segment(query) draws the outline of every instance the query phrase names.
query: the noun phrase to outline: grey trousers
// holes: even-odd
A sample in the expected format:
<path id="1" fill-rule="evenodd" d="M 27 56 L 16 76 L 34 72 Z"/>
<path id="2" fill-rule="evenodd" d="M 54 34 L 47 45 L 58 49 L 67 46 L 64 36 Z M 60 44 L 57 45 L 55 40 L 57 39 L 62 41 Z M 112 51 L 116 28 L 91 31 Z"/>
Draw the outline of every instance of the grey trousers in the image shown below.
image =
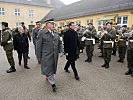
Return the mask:
<path id="1" fill-rule="evenodd" d="M 51 85 L 55 84 L 55 80 L 54 75 L 55 74 L 48 76 L 48 80 Z"/>

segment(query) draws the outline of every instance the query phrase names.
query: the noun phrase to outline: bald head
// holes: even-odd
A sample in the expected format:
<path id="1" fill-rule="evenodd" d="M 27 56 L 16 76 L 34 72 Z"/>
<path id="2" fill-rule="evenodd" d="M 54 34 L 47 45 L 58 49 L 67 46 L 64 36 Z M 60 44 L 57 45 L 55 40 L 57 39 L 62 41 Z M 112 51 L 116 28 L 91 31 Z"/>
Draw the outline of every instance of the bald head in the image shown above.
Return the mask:
<path id="1" fill-rule="evenodd" d="M 20 33 L 24 33 L 24 29 L 21 25 L 20 27 L 19 25 L 18 30 Z"/>

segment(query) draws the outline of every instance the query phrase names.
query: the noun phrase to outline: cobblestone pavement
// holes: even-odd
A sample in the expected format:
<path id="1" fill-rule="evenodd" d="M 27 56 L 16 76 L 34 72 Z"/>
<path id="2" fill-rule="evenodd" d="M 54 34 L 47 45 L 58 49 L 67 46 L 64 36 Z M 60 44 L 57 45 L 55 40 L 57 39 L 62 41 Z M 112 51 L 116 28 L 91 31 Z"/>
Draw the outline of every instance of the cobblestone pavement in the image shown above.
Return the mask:
<path id="1" fill-rule="evenodd" d="M 126 70 L 127 72 L 126 61 L 122 64 L 117 63 L 118 56 L 114 57 L 113 55 L 112 58 L 111 67 L 108 69 L 103 68 L 99 67 L 103 64 L 103 59 L 98 57 L 99 55 L 99 51 L 96 46 L 96 48 L 94 53 L 93 62 L 89 64 L 90 63 L 86 63 L 83 61 L 87 58 L 86 57 L 85 53 L 81 54 L 79 59 L 76 63 L 80 78 L 80 81 L 77 81 L 74 79 L 72 70 L 70 69 L 71 73 L 69 74 L 64 72 L 63 68 L 66 62 L 65 57 L 59 58 L 58 71 L 56 75 L 56 80 L 57 86 L 58 88 L 57 93 L 53 93 L 51 87 L 47 81 L 45 81 L 45 77 L 40 74 L 40 65 L 37 64 L 36 58 L 34 54 L 34 48 L 32 44 L 31 42 L 30 52 L 30 56 L 31 58 L 29 61 L 29 65 L 31 69 L 27 70 L 22 67 L 24 66 L 19 66 L 18 64 L 17 55 L 15 51 L 14 54 L 16 65 L 17 72 L 9 74 L 8 75 L 5 71 L 9 68 L 9 66 L 7 62 L 5 54 L 2 48 L 0 48 L 0 100 L 133 100 L 133 78 L 130 76 L 125 76 L 124 74 Z"/>

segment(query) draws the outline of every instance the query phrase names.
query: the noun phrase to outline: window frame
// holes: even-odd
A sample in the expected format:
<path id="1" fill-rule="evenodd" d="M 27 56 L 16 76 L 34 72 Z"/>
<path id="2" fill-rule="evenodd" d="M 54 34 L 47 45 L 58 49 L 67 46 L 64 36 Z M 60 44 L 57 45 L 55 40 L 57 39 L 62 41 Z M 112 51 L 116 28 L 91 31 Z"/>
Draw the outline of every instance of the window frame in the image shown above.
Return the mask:
<path id="1" fill-rule="evenodd" d="M 0 10 L 0 15 L 5 15 L 5 8 L 1 7 Z"/>
<path id="2" fill-rule="evenodd" d="M 15 15 L 16 16 L 20 16 L 21 14 L 20 13 L 20 9 L 19 8 L 15 8 L 15 13 L 14 11 Z"/>

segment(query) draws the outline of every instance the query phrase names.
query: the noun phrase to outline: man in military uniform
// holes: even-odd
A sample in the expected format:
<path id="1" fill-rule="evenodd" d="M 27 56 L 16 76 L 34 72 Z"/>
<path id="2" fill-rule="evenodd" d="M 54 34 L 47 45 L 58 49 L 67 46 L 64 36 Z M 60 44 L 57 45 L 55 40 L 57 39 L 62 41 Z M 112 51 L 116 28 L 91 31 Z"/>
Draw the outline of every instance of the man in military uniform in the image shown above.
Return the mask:
<path id="1" fill-rule="evenodd" d="M 103 57 L 103 40 L 101 38 L 103 37 L 104 33 L 104 32 L 106 29 L 106 25 L 104 25 L 103 28 L 101 28 L 99 35 L 100 44 L 99 47 L 101 51 L 101 55 L 98 57 Z"/>
<path id="2" fill-rule="evenodd" d="M 102 67 L 109 68 L 109 64 L 111 60 L 112 48 L 112 44 L 113 42 L 112 41 L 114 38 L 113 39 L 114 35 L 114 31 L 111 29 L 112 25 L 112 24 L 108 22 L 106 25 L 107 27 L 107 31 L 104 32 L 104 35 L 101 40 L 103 41 L 103 47 L 104 61 L 105 62 L 102 66 Z"/>
<path id="3" fill-rule="evenodd" d="M 127 57 L 128 67 L 127 65 L 128 69 L 128 71 L 124 74 L 127 75 L 131 75 L 133 78 L 133 30 L 129 33 L 131 34 L 131 38 L 130 36 L 128 42 L 129 40 L 128 44 L 127 53 Z"/>
<path id="4" fill-rule="evenodd" d="M 127 36 L 126 38 L 125 33 L 128 33 L 127 26 L 128 25 L 124 25 L 122 28 L 122 32 L 123 33 L 119 34 L 118 40 L 119 38 L 118 43 L 118 48 L 119 60 L 116 62 L 120 62 L 123 63 L 125 58 L 126 50 L 126 44 Z"/>
<path id="5" fill-rule="evenodd" d="M 11 67 L 8 71 L 7 69 L 7 73 L 15 72 L 16 71 L 15 66 L 15 64 L 13 56 L 13 48 L 14 48 L 12 40 L 12 35 L 11 31 L 8 27 L 8 23 L 6 22 L 2 22 L 2 35 L 1 46 L 3 46 L 4 50 L 5 50 L 8 61 Z"/>
<path id="6" fill-rule="evenodd" d="M 112 26 L 112 22 L 109 22 L 107 23 L 109 27 L 108 26 L 107 31 L 110 35 L 111 34 L 112 39 L 114 43 L 112 50 L 112 52 L 113 50 L 112 55 L 116 56 L 116 53 L 117 49 L 115 41 L 116 37 L 116 29 Z M 110 25 L 109 26 L 109 24 L 110 24 Z"/>
<path id="7" fill-rule="evenodd" d="M 78 33 L 79 42 L 80 42 L 80 50 L 79 51 L 81 50 L 81 53 L 83 53 L 83 49 L 84 49 L 84 41 L 82 39 L 83 38 L 83 30 L 82 27 L 80 25 L 78 25 L 77 33 Z M 80 53 L 80 52 L 79 52 Z"/>
<path id="8" fill-rule="evenodd" d="M 33 42 L 35 49 L 35 56 L 36 54 L 36 46 L 37 38 L 39 31 L 41 28 L 41 22 L 39 21 L 36 22 L 36 27 L 32 30 L 32 34 Z M 41 63 L 39 59 L 37 57 L 38 61 L 39 65 Z"/>
<path id="9" fill-rule="evenodd" d="M 94 44 L 95 40 L 95 36 L 97 33 L 95 28 L 92 23 L 89 23 L 88 26 L 89 26 L 87 30 L 86 29 L 84 36 L 86 37 L 85 46 L 86 44 L 86 48 L 87 60 L 86 58 L 85 62 L 92 62 L 92 58 L 94 49 L 94 46 L 95 42 Z"/>

